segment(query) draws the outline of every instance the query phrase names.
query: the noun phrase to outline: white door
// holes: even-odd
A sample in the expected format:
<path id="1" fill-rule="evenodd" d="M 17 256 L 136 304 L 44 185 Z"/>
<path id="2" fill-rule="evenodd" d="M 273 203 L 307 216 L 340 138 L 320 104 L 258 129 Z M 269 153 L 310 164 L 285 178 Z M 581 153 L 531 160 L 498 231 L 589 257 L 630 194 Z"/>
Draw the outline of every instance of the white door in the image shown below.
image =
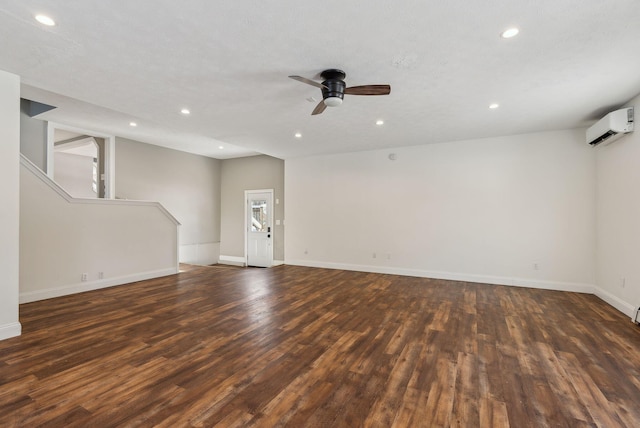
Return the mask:
<path id="1" fill-rule="evenodd" d="M 273 263 L 273 227 L 272 222 L 273 190 L 262 190 L 258 191 L 246 191 L 246 228 L 247 266 L 271 267 Z"/>

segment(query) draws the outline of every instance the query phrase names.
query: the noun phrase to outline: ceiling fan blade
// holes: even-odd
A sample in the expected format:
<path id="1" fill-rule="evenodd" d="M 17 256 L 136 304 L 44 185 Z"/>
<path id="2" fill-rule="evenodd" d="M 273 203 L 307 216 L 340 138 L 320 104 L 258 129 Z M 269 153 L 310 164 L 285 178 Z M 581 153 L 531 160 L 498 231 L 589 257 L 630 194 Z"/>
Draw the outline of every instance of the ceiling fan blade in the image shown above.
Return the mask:
<path id="1" fill-rule="evenodd" d="M 324 102 L 324 100 L 321 100 L 317 106 L 314 109 L 312 113 L 312 115 L 316 115 L 321 113 L 326 109 L 326 105 Z"/>
<path id="2" fill-rule="evenodd" d="M 364 85 L 362 86 L 356 86 L 347 88 L 344 90 L 344 94 L 357 95 L 388 95 L 391 89 L 389 85 Z"/>
<path id="3" fill-rule="evenodd" d="M 324 88 L 328 89 L 328 87 L 318 82 L 302 77 L 303 76 L 291 75 L 293 76 L 288 76 L 289 78 L 320 88 Z"/>

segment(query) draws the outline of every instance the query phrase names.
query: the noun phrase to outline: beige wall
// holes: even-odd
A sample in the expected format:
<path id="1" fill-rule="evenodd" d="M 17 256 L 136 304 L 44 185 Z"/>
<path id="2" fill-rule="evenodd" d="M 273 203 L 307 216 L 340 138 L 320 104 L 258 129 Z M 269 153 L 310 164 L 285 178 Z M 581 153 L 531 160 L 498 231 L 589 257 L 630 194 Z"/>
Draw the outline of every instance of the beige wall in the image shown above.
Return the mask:
<path id="1" fill-rule="evenodd" d="M 54 153 L 55 166 L 54 171 L 54 180 L 66 191 L 72 196 L 76 198 L 97 198 L 97 192 L 93 192 L 93 158 L 74 154 L 59 152 Z"/>
<path id="2" fill-rule="evenodd" d="M 286 161 L 286 263 L 471 281 L 592 292 L 595 276 L 595 153 L 585 142 L 584 129 L 578 129 L 472 140 L 392 149 L 291 159 Z M 395 160 L 388 159 L 391 152 L 396 154 Z"/>
<path id="3" fill-rule="evenodd" d="M 115 166 L 116 186 L 116 198 L 158 201 L 181 222 L 180 235 L 180 262 L 204 264 L 212 264 L 217 262 L 220 238 L 220 165 L 221 161 L 214 159 L 116 137 L 116 159 Z"/>
<path id="4" fill-rule="evenodd" d="M 27 302 L 177 273 L 178 269 L 178 226 L 174 219 L 156 203 L 93 199 L 73 199 L 38 169 L 27 161 L 22 160 L 20 175 L 20 301 Z"/>
<path id="5" fill-rule="evenodd" d="M 608 145 L 600 145 L 595 148 L 596 160 L 597 189 L 596 193 L 597 209 L 596 213 L 597 223 L 597 295 L 626 314 L 631 317 L 636 307 L 640 306 L 640 265 L 638 261 L 640 249 L 640 131 L 637 118 L 640 117 L 640 96 L 636 96 L 627 106 L 635 106 L 636 130 L 631 133 Z"/>
<path id="6" fill-rule="evenodd" d="M 244 257 L 244 190 L 269 189 L 274 189 L 274 260 L 284 260 L 284 227 L 282 223 L 284 219 L 284 205 L 285 201 L 284 188 L 284 160 L 262 155 L 256 156 L 223 160 L 222 164 L 221 185 L 221 234 L 220 255 L 231 257 Z M 280 220 L 281 225 L 276 225 L 276 220 Z"/>

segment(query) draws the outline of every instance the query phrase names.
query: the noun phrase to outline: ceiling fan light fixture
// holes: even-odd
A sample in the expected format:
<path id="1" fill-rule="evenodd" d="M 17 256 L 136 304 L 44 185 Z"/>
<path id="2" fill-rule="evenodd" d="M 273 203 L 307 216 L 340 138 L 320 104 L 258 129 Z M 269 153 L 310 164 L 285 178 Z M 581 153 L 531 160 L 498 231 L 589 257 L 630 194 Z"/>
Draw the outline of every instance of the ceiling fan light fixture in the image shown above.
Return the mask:
<path id="1" fill-rule="evenodd" d="M 328 97 L 324 99 L 324 103 L 326 106 L 333 107 L 339 106 L 342 104 L 343 100 L 342 98 L 338 97 Z"/>

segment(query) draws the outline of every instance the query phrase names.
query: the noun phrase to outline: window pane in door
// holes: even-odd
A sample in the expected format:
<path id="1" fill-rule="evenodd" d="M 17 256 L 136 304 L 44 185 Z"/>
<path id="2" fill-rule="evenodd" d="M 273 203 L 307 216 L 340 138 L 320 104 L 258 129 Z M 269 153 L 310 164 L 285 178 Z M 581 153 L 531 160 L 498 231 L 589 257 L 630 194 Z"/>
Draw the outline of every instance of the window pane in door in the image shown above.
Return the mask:
<path id="1" fill-rule="evenodd" d="M 266 209 L 267 205 L 267 200 L 251 200 L 252 215 L 252 219 L 251 230 L 255 232 L 266 231 L 267 225 L 267 213 Z"/>

